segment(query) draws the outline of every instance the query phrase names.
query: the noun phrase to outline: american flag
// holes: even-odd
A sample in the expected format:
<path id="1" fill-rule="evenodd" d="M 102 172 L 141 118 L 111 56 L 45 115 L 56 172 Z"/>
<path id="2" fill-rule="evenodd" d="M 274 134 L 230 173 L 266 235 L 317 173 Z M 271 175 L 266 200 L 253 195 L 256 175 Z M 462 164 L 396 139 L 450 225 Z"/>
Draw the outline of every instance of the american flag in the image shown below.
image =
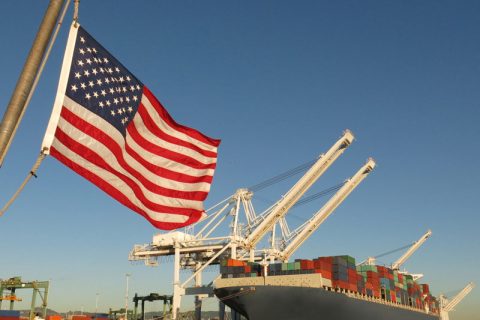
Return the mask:
<path id="1" fill-rule="evenodd" d="M 50 154 L 124 205 L 143 216 L 157 228 L 168 230 L 188 225 L 197 221 L 203 214 L 203 202 L 208 194 L 216 165 L 219 140 L 210 138 L 196 130 L 176 123 L 149 89 L 81 27 L 72 26 L 63 64 L 57 96 L 43 146 Z"/>

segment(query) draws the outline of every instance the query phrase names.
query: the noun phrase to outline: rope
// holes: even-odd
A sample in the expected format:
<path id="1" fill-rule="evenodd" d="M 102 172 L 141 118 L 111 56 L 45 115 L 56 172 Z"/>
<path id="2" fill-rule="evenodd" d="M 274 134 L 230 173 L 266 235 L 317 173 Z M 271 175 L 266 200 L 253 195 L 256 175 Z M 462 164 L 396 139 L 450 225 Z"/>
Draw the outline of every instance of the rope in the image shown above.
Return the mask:
<path id="1" fill-rule="evenodd" d="M 37 174 L 36 173 L 40 165 L 46 156 L 47 154 L 44 152 L 47 150 L 42 150 L 39 155 L 36 161 L 31 170 L 21 185 L 15 193 L 0 211 L 0 217 L 5 213 L 13 202 L 14 202 L 31 178 L 32 176 L 36 178 L 37 178 Z"/>
<path id="2" fill-rule="evenodd" d="M 74 0 L 74 14 L 73 19 L 75 23 L 74 25 L 76 29 L 78 26 L 78 18 L 79 4 L 80 0 Z"/>
<path id="3" fill-rule="evenodd" d="M 70 3 L 70 1 L 66 1 L 64 8 L 60 17 L 58 21 L 57 26 L 49 44 L 48 48 L 42 60 L 42 62 L 33 84 L 32 89 L 29 93 L 25 104 L 27 107 L 31 99 L 36 88 L 42 73 L 50 54 L 56 39 L 66 13 Z M 0 212 L 1 217 L 4 213 L 15 200 L 28 182 L 32 176 L 37 177 L 36 172 L 41 163 L 46 155 L 43 149 L 40 154 L 30 172 L 22 184 L 13 196 L 2 209 Z"/>
<path id="4" fill-rule="evenodd" d="M 65 3 L 62 13 L 59 19 L 55 30 L 50 41 L 48 48 L 43 58 L 38 72 L 36 76 L 30 92 L 26 100 L 25 106 L 28 106 L 31 99 L 36 88 L 42 73 L 50 54 L 60 29 L 69 6 L 70 2 L 71 1 L 67 0 Z M 36 173 L 41 163 L 46 156 L 46 151 L 44 148 L 40 153 L 35 163 L 27 176 L 17 191 L 7 203 L 0 211 L 0 216 L 2 216 L 10 206 L 14 202 L 31 178 L 33 175 L 36 179 L 37 177 Z M 25 112 L 26 108 L 22 111 Z M 76 2 L 80 0 L 75 0 Z"/>

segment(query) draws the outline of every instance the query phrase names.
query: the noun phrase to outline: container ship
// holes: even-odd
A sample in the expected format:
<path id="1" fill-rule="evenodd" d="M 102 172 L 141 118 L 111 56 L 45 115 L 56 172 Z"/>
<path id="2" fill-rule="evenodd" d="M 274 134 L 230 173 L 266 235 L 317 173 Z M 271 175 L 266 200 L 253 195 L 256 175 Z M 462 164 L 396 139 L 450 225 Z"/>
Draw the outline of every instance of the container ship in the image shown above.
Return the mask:
<path id="1" fill-rule="evenodd" d="M 297 259 L 295 262 L 263 264 L 232 259 L 222 260 L 220 268 L 221 277 L 215 281 L 215 295 L 229 307 L 250 320 L 306 319 L 339 320 L 364 319 L 373 320 L 427 320 L 440 319 L 439 299 L 431 295 L 428 284 L 420 284 L 415 281 L 413 276 L 388 267 L 377 265 L 356 265 L 353 256 L 343 256 L 320 257 L 312 260 Z"/>

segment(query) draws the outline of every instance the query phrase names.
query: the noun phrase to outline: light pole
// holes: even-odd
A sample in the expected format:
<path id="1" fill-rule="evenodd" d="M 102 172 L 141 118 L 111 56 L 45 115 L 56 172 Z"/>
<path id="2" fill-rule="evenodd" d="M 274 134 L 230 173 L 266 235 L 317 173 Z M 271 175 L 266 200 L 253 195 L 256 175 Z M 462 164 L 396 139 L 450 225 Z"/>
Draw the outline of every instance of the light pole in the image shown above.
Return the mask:
<path id="1" fill-rule="evenodd" d="M 129 280 L 130 274 L 128 273 L 126 273 L 126 285 L 125 302 L 125 320 L 128 320 L 128 302 L 129 284 Z"/>
<path id="2" fill-rule="evenodd" d="M 98 312 L 98 305 L 99 297 L 99 293 L 96 293 L 95 309 L 95 314 L 99 313 Z"/>

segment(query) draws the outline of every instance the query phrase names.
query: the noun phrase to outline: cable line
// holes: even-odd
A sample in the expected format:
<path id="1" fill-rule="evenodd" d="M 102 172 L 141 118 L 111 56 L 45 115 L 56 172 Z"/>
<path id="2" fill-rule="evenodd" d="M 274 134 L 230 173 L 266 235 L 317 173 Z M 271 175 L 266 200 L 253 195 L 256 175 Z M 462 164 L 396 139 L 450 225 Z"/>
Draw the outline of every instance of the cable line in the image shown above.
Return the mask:
<path id="1" fill-rule="evenodd" d="M 266 188 L 274 184 L 284 180 L 302 172 L 303 172 L 310 168 L 317 160 L 318 159 L 314 159 L 298 166 L 278 175 L 251 186 L 248 189 L 255 192 Z"/>

